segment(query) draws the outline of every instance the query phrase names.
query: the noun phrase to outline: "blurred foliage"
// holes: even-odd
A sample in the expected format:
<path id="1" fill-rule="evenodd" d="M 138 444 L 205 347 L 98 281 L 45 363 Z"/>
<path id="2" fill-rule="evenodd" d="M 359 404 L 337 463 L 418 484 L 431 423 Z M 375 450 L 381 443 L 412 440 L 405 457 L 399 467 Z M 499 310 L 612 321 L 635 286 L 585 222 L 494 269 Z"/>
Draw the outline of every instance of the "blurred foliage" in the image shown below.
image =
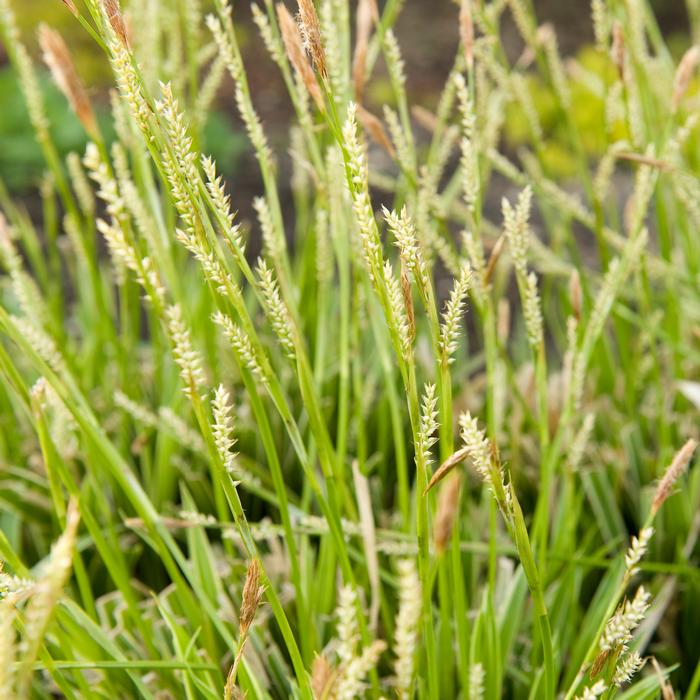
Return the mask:
<path id="1" fill-rule="evenodd" d="M 531 75 L 528 80 L 528 88 L 542 129 L 541 158 L 550 176 L 562 178 L 571 177 L 577 172 L 576 157 L 568 148 L 567 126 L 557 106 L 557 100 L 551 87 L 545 83 L 540 75 Z M 610 133 L 606 134 L 605 100 L 580 80 L 574 78 L 569 81 L 572 107 L 571 114 L 580 134 L 585 152 L 593 161 L 603 157 L 607 143 L 630 138 L 624 119 L 620 118 L 614 125 Z M 586 46 L 579 51 L 575 59 L 582 69 L 601 81 L 605 86 L 614 82 L 616 69 L 609 57 L 591 46 Z M 532 141 L 528 123 L 517 103 L 513 102 L 506 108 L 506 119 L 504 132 L 507 146 L 513 149 Z M 668 42 L 671 52 L 677 60 L 688 47 L 688 37 L 677 35 L 675 41 Z M 700 81 L 695 77 L 686 93 L 691 97 L 700 91 Z"/>
<path id="2" fill-rule="evenodd" d="M 0 178 L 11 191 L 23 191 L 36 186 L 45 168 L 42 152 L 35 138 L 35 133 L 30 123 L 23 95 L 18 86 L 16 76 L 9 67 L 4 67 L 0 72 L 0 101 L 3 115 L 0 121 Z M 52 134 L 59 152 L 63 155 L 72 150 L 83 151 L 85 144 L 85 133 L 75 116 L 70 112 L 65 99 L 45 73 L 41 78 L 41 86 L 46 101 L 47 111 L 52 121 Z"/>

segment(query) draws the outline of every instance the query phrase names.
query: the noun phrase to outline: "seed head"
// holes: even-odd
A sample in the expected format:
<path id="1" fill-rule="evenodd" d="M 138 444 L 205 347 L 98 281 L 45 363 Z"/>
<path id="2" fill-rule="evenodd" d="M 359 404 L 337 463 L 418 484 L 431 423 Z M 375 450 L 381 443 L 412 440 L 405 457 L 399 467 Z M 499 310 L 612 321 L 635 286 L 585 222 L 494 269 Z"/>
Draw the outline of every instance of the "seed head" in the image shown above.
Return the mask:
<path id="1" fill-rule="evenodd" d="M 102 6 L 108 21 L 117 37 L 124 47 L 129 47 L 128 36 L 124 19 L 121 9 L 119 0 L 102 0 Z"/>
<path id="2" fill-rule="evenodd" d="M 700 62 L 700 47 L 694 46 L 686 51 L 679 64 L 675 75 L 672 101 L 673 111 L 677 110 L 683 97 L 687 90 L 693 73 Z"/>
<path id="3" fill-rule="evenodd" d="M 663 503 L 671 494 L 673 488 L 676 482 L 688 465 L 697 446 L 697 441 L 693 439 L 689 439 L 682 448 L 678 451 L 658 485 L 656 491 L 652 504 L 652 515 L 656 514 Z"/>
<path id="4" fill-rule="evenodd" d="M 327 72 L 325 54 L 321 36 L 320 26 L 315 7 L 312 0 L 297 0 L 299 8 L 298 19 L 298 23 L 304 46 L 306 50 L 311 57 L 317 72 L 321 75 L 323 79 L 327 79 Z"/>
<path id="5" fill-rule="evenodd" d="M 246 635 L 253 621 L 258 608 L 259 608 L 264 590 L 264 586 L 260 585 L 261 571 L 258 559 L 252 559 L 247 570 L 243 591 L 239 623 L 239 631 L 241 636 Z"/>
<path id="6" fill-rule="evenodd" d="M 459 509 L 459 496 L 460 492 L 461 478 L 459 473 L 455 473 L 451 478 L 447 480 L 441 488 L 438 498 L 437 508 L 434 526 L 434 540 L 436 549 L 438 553 L 444 552 L 451 537 L 455 520 Z"/>
<path id="7" fill-rule="evenodd" d="M 97 126 L 95 116 L 84 86 L 77 73 L 68 48 L 60 34 L 43 23 L 39 27 L 38 33 L 39 41 L 43 54 L 43 58 L 49 69 L 55 82 L 66 98 L 91 138 L 95 138 L 97 134 Z"/>

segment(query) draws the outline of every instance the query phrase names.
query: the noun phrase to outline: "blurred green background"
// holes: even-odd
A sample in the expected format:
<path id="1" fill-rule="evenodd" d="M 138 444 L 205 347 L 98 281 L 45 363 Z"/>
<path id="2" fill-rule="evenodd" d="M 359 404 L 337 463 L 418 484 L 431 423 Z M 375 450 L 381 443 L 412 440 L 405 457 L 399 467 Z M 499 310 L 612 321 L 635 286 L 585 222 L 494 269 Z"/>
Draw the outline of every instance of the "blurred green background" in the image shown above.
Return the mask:
<path id="1" fill-rule="evenodd" d="M 35 31 L 41 21 L 61 31 L 71 49 L 80 74 L 90 93 L 106 134 L 110 133 L 108 89 L 112 82 L 109 67 L 92 40 L 59 0 L 10 0 L 16 12 L 23 38 L 41 71 L 41 85 L 45 95 L 53 136 L 62 156 L 72 150 L 83 152 L 86 137 L 63 97 L 52 83 L 40 60 Z M 407 0 L 397 29 L 415 102 L 430 107 L 441 90 L 457 40 L 454 20 L 456 9 L 453 0 Z M 9 68 L 4 47 L 0 44 L 0 178 L 13 194 L 26 194 L 36 189 L 43 173 L 43 163 L 13 71 Z M 284 143 L 291 110 L 279 85 L 276 67 L 265 57 L 250 20 L 249 2 L 235 2 L 241 42 L 251 70 L 251 82 L 256 92 L 256 104 L 272 142 Z M 553 22 L 563 54 L 576 56 L 586 68 L 602 75 L 609 67 L 604 56 L 589 49 L 592 36 L 589 0 L 539 0 L 535 5 L 539 20 Z M 204 132 L 203 150 L 215 157 L 224 175 L 231 176 L 238 171 L 241 178 L 250 178 L 241 166 L 247 143 L 234 109 L 231 83 L 225 80 Z M 566 151 L 559 145 L 557 116 L 551 96 L 543 86 L 532 84 L 532 90 L 546 137 L 548 167 L 563 178 L 572 171 Z M 592 157 L 600 155 L 604 106 L 584 89 L 573 89 L 576 119 L 580 121 L 585 145 Z M 680 55 L 689 44 L 685 3 L 680 0 L 659 0 L 652 4 L 660 25 L 676 54 Z M 506 122 L 507 145 L 515 147 L 525 138 L 527 127 L 521 115 L 511 109 Z M 380 106 L 388 87 L 380 76 L 372 84 L 368 98 Z M 514 30 L 503 34 L 503 43 L 517 53 L 518 36 Z M 434 29 L 430 32 L 421 31 L 426 22 Z M 137 11 L 138 3 L 134 1 L 131 12 Z"/>

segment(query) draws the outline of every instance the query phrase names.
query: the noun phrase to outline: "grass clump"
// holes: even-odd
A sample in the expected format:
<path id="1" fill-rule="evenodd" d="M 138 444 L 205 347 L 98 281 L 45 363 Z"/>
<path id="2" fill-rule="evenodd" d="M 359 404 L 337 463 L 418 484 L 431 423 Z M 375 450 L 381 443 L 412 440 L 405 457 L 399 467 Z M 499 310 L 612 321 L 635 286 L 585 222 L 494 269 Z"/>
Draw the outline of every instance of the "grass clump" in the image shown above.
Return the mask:
<path id="1" fill-rule="evenodd" d="M 698 227 L 697 98 L 691 89 L 699 50 L 673 60 L 646 2 L 592 2 L 600 74 L 561 58 L 553 28 L 539 25 L 527 2 L 463 2 L 455 11 L 459 48 L 436 105 L 409 107 L 406 68 L 394 28 L 402 3 L 299 0 L 298 14 L 269 0 L 253 5 L 253 19 L 291 98 L 290 177 L 256 110 L 259 86 L 249 79 L 230 2 L 79 0 L 65 3 L 113 71 L 112 117 L 117 139 L 107 142 L 66 44 L 52 28 L 39 29 L 45 62 L 91 141 L 84 153 L 60 158 L 33 61 L 19 33 L 10 0 L 0 0 L 0 28 L 46 162 L 40 228 L 1 188 L 0 259 L 4 272 L 0 313 L 1 523 L 0 697 L 373 698 L 611 698 L 694 697 L 700 685 L 700 650 L 695 633 L 700 591 L 696 567 L 700 484 L 692 464 L 698 430 Z M 201 146 L 208 113 L 225 74 L 261 173 L 255 224 L 237 219 L 238 197 Z M 533 99 L 532 85 L 549 92 L 557 139 L 577 177 L 564 184 L 553 176 L 549 138 Z M 382 110 L 365 97 L 372 77 L 385 69 L 392 97 Z M 575 118 L 572 93 L 604 104 L 599 124 Z M 499 36 L 503 21 L 515 21 L 523 53 L 510 61 Z M 515 154 L 502 147 L 506 111 L 523 125 Z M 584 143 L 604 144 L 602 157 L 592 161 Z"/>

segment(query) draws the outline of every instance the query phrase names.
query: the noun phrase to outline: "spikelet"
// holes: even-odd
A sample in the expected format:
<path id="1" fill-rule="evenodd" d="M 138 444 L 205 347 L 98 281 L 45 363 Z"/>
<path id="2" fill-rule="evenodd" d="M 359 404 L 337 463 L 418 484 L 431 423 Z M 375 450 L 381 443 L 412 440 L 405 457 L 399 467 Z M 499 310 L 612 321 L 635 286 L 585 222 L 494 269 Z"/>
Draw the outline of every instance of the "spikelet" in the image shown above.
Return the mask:
<path id="1" fill-rule="evenodd" d="M 227 471 L 232 472 L 235 466 L 235 461 L 236 455 L 232 450 L 235 445 L 236 440 L 233 434 L 233 420 L 230 414 L 231 409 L 230 402 L 230 395 L 221 383 L 217 388 L 212 403 L 213 424 L 212 431 L 216 448 L 222 463 Z"/>
<path id="2" fill-rule="evenodd" d="M 101 0 L 101 5 L 106 18 L 114 33 L 125 48 L 129 46 L 127 31 L 120 5 L 119 0 Z"/>
<path id="3" fill-rule="evenodd" d="M 243 697 L 235 686 L 236 675 L 248 637 L 248 633 L 260 605 L 265 588 L 260 584 L 261 570 L 259 561 L 253 557 L 248 566 L 242 596 L 242 600 L 239 618 L 239 640 L 238 649 L 232 666 L 228 674 L 224 690 L 224 700 L 231 700 L 237 697 Z"/>
<path id="4" fill-rule="evenodd" d="M 366 77 L 366 60 L 373 20 L 373 4 L 372 0 L 359 0 L 356 12 L 356 41 L 353 55 L 352 74 L 355 95 L 355 99 L 361 103 L 363 94 Z"/>
<path id="5" fill-rule="evenodd" d="M 376 667 L 381 655 L 386 648 L 386 643 L 381 640 L 376 640 L 364 649 L 361 655 L 352 659 L 345 669 L 337 684 L 335 696 L 335 700 L 355 700 L 363 695 L 366 677 L 370 671 Z"/>
<path id="6" fill-rule="evenodd" d="M 416 230 L 408 214 L 405 205 L 399 214 L 383 207 L 383 214 L 395 239 L 396 244 L 399 249 L 402 265 L 411 272 L 417 284 L 423 300 L 429 299 L 431 283 L 426 263 L 417 237 Z"/>
<path id="7" fill-rule="evenodd" d="M 571 107 L 571 97 L 569 87 L 559 51 L 557 38 L 553 26 L 548 23 L 538 28 L 537 33 L 537 37 L 544 50 L 554 89 L 563 106 L 568 109 Z"/>
<path id="8" fill-rule="evenodd" d="M 299 9 L 298 18 L 298 24 L 304 48 L 310 56 L 317 71 L 323 79 L 327 79 L 327 72 L 325 54 L 318 17 L 312 0 L 297 0 Z"/>
<path id="9" fill-rule="evenodd" d="M 311 674 L 311 686 L 314 698 L 328 698 L 333 697 L 335 683 L 337 678 L 337 674 L 324 654 L 317 654 L 314 659 Z"/>
<path id="10" fill-rule="evenodd" d="M 385 150 L 391 158 L 395 158 L 397 153 L 380 119 L 366 109 L 360 104 L 357 105 L 357 116 L 363 128 L 376 143 Z"/>
<path id="11" fill-rule="evenodd" d="M 39 41 L 43 54 L 43 59 L 49 68 L 53 78 L 90 137 L 94 139 L 98 134 L 97 122 L 85 89 L 77 73 L 68 48 L 60 34 L 43 23 L 39 27 L 38 33 Z"/>
<path id="12" fill-rule="evenodd" d="M 610 31 L 609 20 L 605 0 L 591 0 L 591 14 L 596 47 L 600 50 L 607 48 Z"/>
<path id="13" fill-rule="evenodd" d="M 675 484 L 686 469 L 694 453 L 698 443 L 693 439 L 689 439 L 684 445 L 676 454 L 667 469 L 657 487 L 652 503 L 651 511 L 653 516 L 656 514 L 663 503 L 671 494 Z"/>
<path id="14" fill-rule="evenodd" d="M 173 96 L 172 85 L 168 83 L 161 83 L 160 87 L 163 98 L 156 103 L 156 108 L 164 123 L 170 140 L 170 144 L 173 150 L 174 162 L 180 172 L 191 187 L 195 187 L 199 179 L 199 173 L 197 167 L 197 157 L 192 148 L 192 139 L 189 135 L 184 115 L 179 109 L 178 102 Z"/>
<path id="15" fill-rule="evenodd" d="M 632 639 L 632 633 L 643 619 L 648 608 L 650 595 L 641 585 L 637 590 L 633 599 L 624 602 L 607 622 L 600 641 L 601 652 L 607 652 L 614 651 L 617 647 L 625 645 Z"/>
<path id="16" fill-rule="evenodd" d="M 397 564 L 399 580 L 399 606 L 395 624 L 394 641 L 394 653 L 396 657 L 394 664 L 397 696 L 402 700 L 406 700 L 411 697 L 411 691 L 415 669 L 415 657 L 417 646 L 422 606 L 420 581 L 414 560 L 410 559 L 401 559 Z"/>
<path id="17" fill-rule="evenodd" d="M 459 20 L 460 38 L 465 57 L 467 68 L 471 70 L 474 64 L 474 30 L 471 7 L 471 0 L 461 0 L 460 7 Z"/>
<path id="18" fill-rule="evenodd" d="M 440 337 L 439 341 L 443 363 L 450 363 L 454 361 L 453 355 L 456 350 L 460 324 L 471 280 L 471 270 L 469 265 L 463 265 L 459 277 L 455 280 L 444 310 L 442 316 L 442 322 L 440 328 Z"/>
<path id="19" fill-rule="evenodd" d="M 253 206 L 257 214 L 262 234 L 263 249 L 272 260 L 278 260 L 282 251 L 279 242 L 279 238 L 275 233 L 275 229 L 267 199 L 263 197 L 256 197 L 253 201 Z"/>
<path id="20" fill-rule="evenodd" d="M 536 45 L 535 29 L 533 25 L 532 19 L 526 6 L 524 0 L 505 0 L 510 9 L 517 28 L 526 44 L 532 47 Z"/>
<path id="21" fill-rule="evenodd" d="M 626 552 L 625 559 L 626 570 L 629 576 L 631 576 L 638 572 L 637 565 L 645 554 L 647 550 L 649 542 L 654 532 L 652 527 L 642 528 L 638 536 L 632 536 L 630 546 Z"/>
<path id="22" fill-rule="evenodd" d="M 597 681 L 594 685 L 584 688 L 582 694 L 575 697 L 575 700 L 595 700 L 601 696 L 605 692 L 607 688 L 606 684 L 602 681 Z"/>
<path id="23" fill-rule="evenodd" d="M 462 155 L 460 163 L 462 172 L 464 200 L 466 205 L 470 212 L 474 213 L 480 194 L 480 185 L 475 126 L 476 118 L 473 104 L 468 93 L 465 79 L 461 73 L 457 73 L 454 78 L 459 104 L 461 118 L 462 136 L 460 146 Z"/>
<path id="24" fill-rule="evenodd" d="M 644 660 L 636 651 L 628 654 L 617 664 L 613 678 L 613 683 L 617 688 L 629 682 L 636 673 L 641 669 L 644 664 Z"/>
<path id="25" fill-rule="evenodd" d="M 295 360 L 295 345 L 292 330 L 292 323 L 291 316 L 286 304 L 280 294 L 278 285 L 273 273 L 261 257 L 257 264 L 258 283 L 266 316 L 279 340 L 284 352 L 290 360 Z"/>
<path id="26" fill-rule="evenodd" d="M 216 312 L 212 318 L 213 322 L 222 328 L 225 335 L 229 340 L 242 365 L 246 367 L 255 376 L 264 383 L 267 383 L 267 378 L 263 370 L 255 349 L 247 334 L 226 315 L 221 312 Z"/>
<path id="27" fill-rule="evenodd" d="M 437 397 L 435 393 L 436 388 L 434 384 L 428 383 L 425 387 L 422 403 L 417 442 L 416 459 L 421 461 L 427 467 L 432 461 L 430 454 L 430 449 L 437 441 L 435 434 L 440 426 L 438 424 Z"/>
<path id="28" fill-rule="evenodd" d="M 485 432 L 479 429 L 477 419 L 473 418 L 467 411 L 461 415 L 459 421 L 465 453 L 471 460 L 474 467 L 493 494 L 506 521 L 510 523 L 510 512 L 508 491 L 504 479 L 503 471 L 497 456 L 495 446 L 485 437 Z"/>
<path id="29" fill-rule="evenodd" d="M 239 619 L 239 634 L 243 636 L 247 635 L 261 601 L 264 590 L 264 586 L 260 585 L 261 571 L 258 559 L 252 559 L 248 567 L 242 595 L 242 602 Z"/>
<path id="30" fill-rule="evenodd" d="M 485 672 L 482 663 L 478 662 L 469 666 L 469 679 L 468 700 L 482 700 L 484 696 L 484 688 Z"/>
<path id="31" fill-rule="evenodd" d="M 13 626 L 15 617 L 14 596 L 8 595 L 3 591 L 3 596 L 0 600 L 0 700 L 15 700 L 14 690 L 15 686 L 15 671 L 16 649 L 15 631 Z"/>
<path id="32" fill-rule="evenodd" d="M 514 209 L 506 198 L 502 199 L 502 211 L 504 222 L 504 232 L 509 245 L 514 266 L 519 275 L 526 272 L 530 233 L 529 220 L 532 196 L 531 188 L 527 186 L 519 195 L 517 204 Z"/>
<path id="33" fill-rule="evenodd" d="M 80 156 L 74 152 L 70 152 L 66 158 L 66 164 L 72 186 L 84 216 L 89 219 L 93 218 L 95 210 L 95 201 L 93 193 L 81 163 Z"/>
<path id="34" fill-rule="evenodd" d="M 66 365 L 62 355 L 54 339 L 43 329 L 26 317 L 22 317 L 12 316 L 11 319 L 19 332 L 44 362 L 56 373 L 59 374 L 64 373 Z"/>
<path id="35" fill-rule="evenodd" d="M 407 312 L 404 294 L 399 282 L 394 274 L 391 262 L 387 260 L 384 264 L 383 271 L 383 280 L 386 290 L 388 301 L 387 313 L 390 329 L 395 337 L 398 344 L 398 351 L 404 360 L 408 360 L 412 351 L 412 330 L 409 316 Z"/>
<path id="36" fill-rule="evenodd" d="M 385 121 L 386 121 L 393 144 L 391 149 L 401 168 L 406 172 L 412 172 L 415 170 L 414 161 L 414 154 L 402 125 L 396 112 L 385 104 L 383 110 Z M 358 117 L 360 117 L 361 110 L 358 107 Z"/>
<path id="37" fill-rule="evenodd" d="M 76 17 L 78 17 L 78 11 L 76 6 L 73 1 L 74 0 L 62 0 L 64 4 L 72 14 Z"/>
<path id="38" fill-rule="evenodd" d="M 405 71 L 405 66 L 397 39 L 392 29 L 388 29 L 384 35 L 384 42 L 386 65 L 392 82 L 399 90 L 403 91 L 406 82 Z"/>
<path id="39" fill-rule="evenodd" d="M 256 2 L 251 2 L 251 9 L 253 20 L 257 27 L 264 44 L 268 52 L 277 65 L 283 65 L 284 57 L 284 51 L 283 46 L 273 32 L 268 17 L 260 8 Z"/>
<path id="40" fill-rule="evenodd" d="M 323 96 L 315 75 L 304 53 L 304 49 L 298 29 L 291 15 L 282 3 L 278 3 L 276 7 L 278 20 L 286 54 L 296 73 L 298 79 L 308 92 L 316 104 L 319 110 L 323 111 L 325 108 Z"/>
<path id="41" fill-rule="evenodd" d="M 674 80 L 672 98 L 672 107 L 675 112 L 680 105 L 681 101 L 687 90 L 691 80 L 693 73 L 700 62 L 700 47 L 694 45 L 684 54 L 678 66 Z"/>
<path id="42" fill-rule="evenodd" d="M 595 416 L 591 413 L 587 413 L 584 418 L 581 427 L 575 436 L 569 451 L 568 461 L 569 469 L 574 472 L 577 471 L 581 463 L 595 422 Z"/>
<path id="43" fill-rule="evenodd" d="M 54 610 L 70 574 L 80 516 L 76 502 L 72 500 L 67 507 L 65 531 L 52 547 L 43 574 L 34 587 L 24 615 L 24 635 L 19 647 L 19 656 L 22 660 L 18 680 L 18 697 L 28 697 L 27 691 L 30 686 L 34 662 L 37 657 Z"/>
<path id="44" fill-rule="evenodd" d="M 29 53 L 21 40 L 15 17 L 8 0 L 0 0 L 0 26 L 5 36 L 5 45 L 18 73 L 20 87 L 23 93 L 27 107 L 30 121 L 36 133 L 39 142 L 46 142 L 49 137 L 48 131 L 49 123 L 40 86 Z"/>
<path id="45" fill-rule="evenodd" d="M 183 319 L 180 307 L 176 304 L 166 309 L 167 327 L 173 348 L 174 359 L 180 370 L 180 375 L 185 386 L 184 390 L 188 396 L 192 396 L 202 388 L 204 383 L 204 374 L 199 353 L 193 349 L 189 332 Z"/>
<path id="46" fill-rule="evenodd" d="M 347 666 L 355 656 L 355 652 L 360 636 L 356 610 L 357 594 L 352 586 L 348 585 L 339 588 L 336 612 L 337 622 L 336 633 L 338 638 L 336 652 L 341 666 Z"/>
<path id="47" fill-rule="evenodd" d="M 355 103 L 349 103 L 347 119 L 343 128 L 343 138 L 347 155 L 346 166 L 350 177 L 349 188 L 356 220 L 358 225 L 362 256 L 372 281 L 376 285 L 383 275 L 383 264 L 379 234 L 369 196 L 367 181 L 367 165 L 365 149 L 358 138 L 356 116 L 357 109 Z"/>
<path id="48" fill-rule="evenodd" d="M 529 345 L 535 349 L 541 346 L 543 339 L 543 323 L 540 300 L 538 290 L 537 277 L 534 272 L 530 272 L 527 276 L 526 281 L 525 295 L 523 301 L 523 311 Z"/>

